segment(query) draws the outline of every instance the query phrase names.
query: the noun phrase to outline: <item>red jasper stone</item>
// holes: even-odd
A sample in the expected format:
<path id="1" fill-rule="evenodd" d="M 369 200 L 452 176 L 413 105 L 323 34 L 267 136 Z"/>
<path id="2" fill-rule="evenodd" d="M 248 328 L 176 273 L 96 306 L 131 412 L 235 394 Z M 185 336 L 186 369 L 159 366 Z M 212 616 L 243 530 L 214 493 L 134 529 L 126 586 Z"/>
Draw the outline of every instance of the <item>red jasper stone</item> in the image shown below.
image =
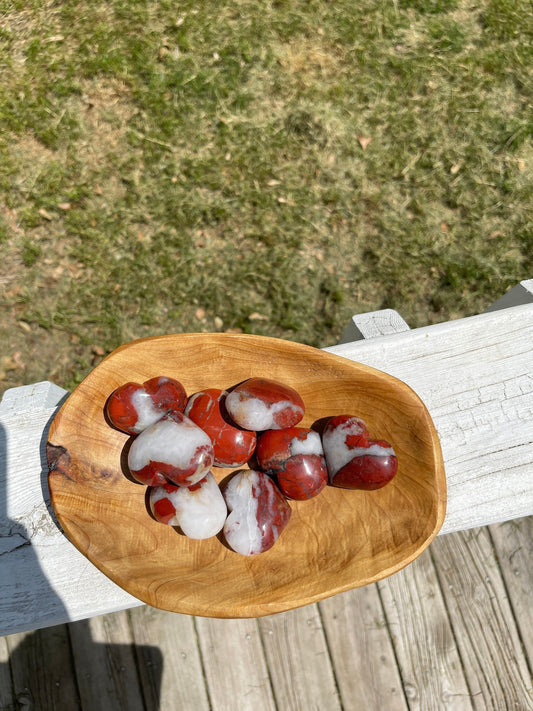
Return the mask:
<path id="1" fill-rule="evenodd" d="M 205 476 L 213 464 L 213 447 L 208 435 L 181 412 L 170 412 L 142 432 L 134 439 L 128 454 L 128 467 L 134 479 L 143 484 L 154 486 L 161 485 L 169 481 L 177 485 L 190 487 Z"/>
<path id="2" fill-rule="evenodd" d="M 320 435 L 311 429 L 294 427 L 280 430 L 270 430 L 262 433 L 258 440 L 255 455 L 260 469 L 276 476 L 278 485 L 284 495 L 295 500 L 304 500 L 312 498 L 320 493 L 328 483 L 328 475 Z"/>
<path id="3" fill-rule="evenodd" d="M 223 493 L 229 512 L 223 530 L 226 541 L 234 551 L 243 555 L 252 556 L 265 552 L 273 546 L 290 520 L 291 509 L 286 499 L 270 477 L 265 473 L 255 470 L 243 470 L 234 475 L 225 487 Z"/>
<path id="4" fill-rule="evenodd" d="M 338 487 L 352 489 L 374 490 L 381 488 L 391 481 L 397 472 L 398 464 L 397 457 L 391 445 L 387 441 L 370 439 L 366 425 L 363 421 L 356 417 L 348 415 L 341 415 L 330 418 L 327 423 L 322 435 L 323 446 L 331 484 Z"/>
<path id="5" fill-rule="evenodd" d="M 138 434 L 152 424 L 160 419 L 169 411 L 184 411 L 187 399 L 185 389 L 179 381 L 162 376 L 147 380 L 142 385 L 134 382 L 129 382 L 116 389 L 107 400 L 106 407 L 106 414 L 112 425 L 124 432 L 134 435 Z"/>
<path id="6" fill-rule="evenodd" d="M 237 427 L 230 419 L 225 408 L 226 391 L 212 388 L 201 391 L 190 396 L 185 409 L 185 414 L 208 434 L 212 442 L 214 450 L 214 465 L 221 467 L 240 467 L 248 461 L 254 450 L 257 438 L 255 432 Z"/>
<path id="7" fill-rule="evenodd" d="M 186 536 L 196 539 L 205 539 L 215 535 L 221 530 L 225 522 L 227 514 L 227 508 L 219 487 L 211 472 L 191 487 L 179 486 L 168 483 L 161 486 L 149 487 L 148 494 L 149 505 L 153 516 L 158 522 L 173 526 L 179 526 Z"/>
<path id="8" fill-rule="evenodd" d="M 164 485 L 149 487 L 149 498 L 150 508 L 155 519 L 161 523 L 169 525 L 179 525 L 176 518 L 176 507 L 172 499 L 173 494 L 182 487 L 167 482 Z"/>
<path id="9" fill-rule="evenodd" d="M 237 425 L 249 430 L 260 431 L 275 429 L 282 429 L 295 426 L 304 417 L 305 407 L 302 399 L 296 390 L 279 382 L 259 377 L 253 377 L 242 383 L 229 392 L 225 402 L 228 413 Z"/>

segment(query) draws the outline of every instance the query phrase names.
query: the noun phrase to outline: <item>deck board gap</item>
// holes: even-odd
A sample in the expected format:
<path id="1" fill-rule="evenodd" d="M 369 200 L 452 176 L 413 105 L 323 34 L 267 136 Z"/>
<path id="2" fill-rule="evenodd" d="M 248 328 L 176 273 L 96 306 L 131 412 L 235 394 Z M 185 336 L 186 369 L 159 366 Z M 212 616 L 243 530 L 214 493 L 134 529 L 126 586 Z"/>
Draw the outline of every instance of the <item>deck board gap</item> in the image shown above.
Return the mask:
<path id="1" fill-rule="evenodd" d="M 520 708 L 533 709 L 531 694 L 531 677 L 527 678 L 528 668 L 526 656 L 521 656 L 522 648 L 514 616 L 510 609 L 510 601 L 502 584 L 501 570 L 496 563 L 492 544 L 487 534 L 487 526 L 476 530 L 458 533 L 448 540 L 444 536 L 434 548 L 437 576 L 445 578 L 449 574 L 455 574 L 456 583 L 447 590 L 443 587 L 444 598 L 449 597 L 449 603 L 445 602 L 452 629 L 458 642 L 457 650 L 459 659 L 468 654 L 468 664 L 466 677 L 467 687 L 472 689 L 472 684 L 479 688 L 484 703 L 495 709 L 511 708 L 510 703 L 521 704 Z M 460 595 L 466 595 L 465 604 L 461 604 Z M 476 699 L 477 693 L 471 696 L 478 708 Z M 473 595 L 472 600 L 467 599 L 469 594 Z M 505 629 L 508 635 L 501 633 Z"/>
<path id="2" fill-rule="evenodd" d="M 407 708 L 411 708 L 405 686 L 405 680 L 404 676 L 393 637 L 390 626 L 390 621 L 387 614 L 386 607 L 383 601 L 382 593 L 378 584 L 374 583 L 379 601 L 383 614 L 386 629 L 395 662 L 401 682 L 402 693 L 404 698 L 405 704 Z"/>
<path id="3" fill-rule="evenodd" d="M 131 652 L 134 663 L 139 685 L 142 692 L 142 700 L 145 711 L 150 711 L 148 698 L 147 697 L 147 690 L 144 684 L 140 666 L 141 664 L 139 647 L 135 640 L 135 633 L 131 617 L 130 611 L 127 609 L 126 614 L 127 629 L 128 628 L 132 642 L 131 643 Z"/>
<path id="4" fill-rule="evenodd" d="M 429 545 L 428 554 L 434 567 L 437 584 L 440 592 L 444 607 L 449 623 L 449 625 L 457 653 L 458 658 L 461 665 L 461 669 L 467 690 L 473 704 L 474 693 L 469 682 L 467 670 L 453 621 L 452 615 L 444 589 L 444 587 L 438 563 L 435 558 Z M 462 618 L 463 623 L 466 621 Z"/>
<path id="5" fill-rule="evenodd" d="M 494 538 L 492 534 L 490 526 L 487 526 L 487 533 L 494 555 L 495 560 L 498 567 L 506 597 L 509 603 L 510 611 L 516 627 L 517 634 L 525 661 L 529 675 L 533 680 L 533 661 L 530 659 L 523 635 L 520 621 L 516 613 L 514 597 L 508 585 L 502 560 L 500 558 L 498 548 L 495 544 Z"/>
<path id="6" fill-rule="evenodd" d="M 73 681 L 78 701 L 79 708 L 83 710 L 82 695 L 81 690 L 79 684 L 77 667 L 75 659 L 74 651 L 74 647 L 69 624 L 65 624 L 66 636 L 68 641 L 69 651 L 71 661 Z"/>
<path id="7" fill-rule="evenodd" d="M 477 643 L 477 634 L 471 635 L 471 623 L 467 617 L 463 614 L 461 606 L 457 605 L 457 610 L 465 636 L 467 637 L 475 654 L 475 658 L 479 663 L 479 669 L 483 677 L 485 688 L 488 692 L 490 696 L 491 704 L 488 708 L 494 709 L 498 708 L 497 699 L 494 698 L 491 680 L 487 675 L 485 671 L 488 665 L 483 664 L 483 661 L 487 662 L 486 653 L 490 655 L 491 668 L 493 667 L 494 659 L 491 651 L 488 645 L 486 645 L 485 655 Z M 485 696 L 482 688 L 477 692 L 473 692 L 465 664 L 454 622 L 454 617 L 453 612 L 449 606 L 447 600 L 447 595 L 444 593 L 439 566 L 434 560 L 436 575 L 438 581 L 453 637 L 456 645 L 457 655 L 460 661 L 466 684 L 470 697 L 475 705 L 475 696 L 481 696 L 484 700 Z M 430 556 L 434 559 L 430 550 Z M 460 535 L 459 533 L 449 535 Z M 483 579 L 487 576 L 482 575 Z"/>
<path id="8" fill-rule="evenodd" d="M 340 687 L 332 653 L 330 643 L 328 636 L 327 626 L 324 624 L 324 620 L 320 602 L 317 605 L 318 616 L 323 630 L 325 645 L 328 657 L 332 672 L 333 679 L 341 711 L 345 711 L 345 709 L 342 698 Z"/>
<path id="9" fill-rule="evenodd" d="M 213 703 L 211 697 L 211 693 L 208 682 L 207 677 L 204 658 L 202 651 L 202 647 L 200 643 L 200 637 L 197 624 L 197 617 L 193 615 L 192 619 L 194 632 L 199 655 L 199 658 L 202 676 L 206 694 L 209 711 L 213 711 Z"/>
<path id="10" fill-rule="evenodd" d="M 272 677 L 272 673 L 270 667 L 269 661 L 262 629 L 260 624 L 256 618 L 256 624 L 257 626 L 260 644 L 265 661 L 267 673 L 267 676 L 270 688 L 274 706 L 277 711 L 283 711 L 279 707 L 274 681 Z"/>

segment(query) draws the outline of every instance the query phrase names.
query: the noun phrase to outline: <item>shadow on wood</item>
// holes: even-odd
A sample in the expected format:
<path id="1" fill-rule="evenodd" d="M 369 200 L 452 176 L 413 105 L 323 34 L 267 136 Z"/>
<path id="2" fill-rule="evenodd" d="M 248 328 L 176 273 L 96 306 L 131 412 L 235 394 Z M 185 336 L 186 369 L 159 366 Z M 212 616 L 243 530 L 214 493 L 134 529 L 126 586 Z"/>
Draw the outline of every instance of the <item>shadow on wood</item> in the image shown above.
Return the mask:
<path id="1" fill-rule="evenodd" d="M 0 664 L 0 710 L 7 711 L 18 709 L 53 709 L 57 711 L 119 711 L 123 709 L 130 711 L 159 711 L 163 655 L 157 647 L 138 646 L 130 644 L 110 644 L 94 642 L 88 621 L 80 622 L 46 628 L 32 633 L 15 634 L 5 638 L 10 661 Z M 139 679 L 140 674 L 144 682 L 142 688 Z"/>
<path id="2" fill-rule="evenodd" d="M 7 711 L 23 708 L 66 710 L 75 709 L 109 711 L 126 708 L 130 711 L 158 711 L 163 663 L 162 653 L 157 647 L 129 644 L 103 644 L 93 640 L 88 621 L 44 628 L 32 633 L 16 632 L 1 640 L 0 655 L 0 710 Z M 3 583 L 13 588 L 27 590 L 24 599 L 20 595 L 6 596 L 0 605 L 9 605 L 11 600 L 17 600 L 17 610 L 4 609 L 3 618 L 12 619 L 15 630 L 17 620 L 34 615 L 44 604 L 52 617 L 65 618 L 68 614 L 60 597 L 55 593 L 40 565 L 32 543 L 39 534 L 39 525 L 46 525 L 38 510 L 27 526 L 9 517 L 7 489 L 8 452 L 6 431 L 0 424 L 0 557 L 4 556 L 2 573 Z M 41 450 L 43 498 L 50 511 L 47 487 L 47 470 L 44 448 L 48 427 L 44 430 Z M 19 479 L 20 486 L 24 486 L 24 471 L 22 462 Z M 143 680 L 142 690 L 139 681 L 139 675 Z"/>
<path id="3" fill-rule="evenodd" d="M 1 611 L 6 629 L 17 630 L 17 622 L 27 616 L 31 619 L 44 601 L 51 615 L 59 620 L 67 615 L 65 608 L 60 598 L 54 591 L 42 570 L 31 540 L 40 534 L 39 526 L 47 526 L 37 509 L 26 525 L 9 518 L 7 489 L 8 483 L 8 464 L 7 435 L 4 427 L 0 424 L 0 557 L 2 557 L 2 570 L 3 586 L 12 590 L 14 594 L 5 594 L 0 601 L 0 607 L 16 605 L 16 609 L 6 609 Z M 25 485 L 23 469 L 20 469 L 17 484 L 11 479 L 10 486 L 20 486 L 22 491 Z M 24 596 L 16 595 L 17 590 L 25 590 Z M 28 586 L 27 581 L 31 580 L 32 584 Z"/>

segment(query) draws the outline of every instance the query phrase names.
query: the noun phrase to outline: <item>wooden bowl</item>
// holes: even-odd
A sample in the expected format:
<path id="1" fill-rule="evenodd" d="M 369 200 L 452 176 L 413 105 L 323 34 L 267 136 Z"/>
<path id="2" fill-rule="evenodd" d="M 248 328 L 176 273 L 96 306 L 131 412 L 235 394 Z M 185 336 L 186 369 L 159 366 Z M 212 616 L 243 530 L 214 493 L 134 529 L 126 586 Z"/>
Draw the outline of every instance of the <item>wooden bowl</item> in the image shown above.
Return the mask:
<path id="1" fill-rule="evenodd" d="M 254 617 L 288 610 L 384 578 L 409 564 L 427 547 L 442 525 L 445 511 L 446 484 L 439 440 L 428 412 L 418 396 L 404 383 L 375 369 L 311 347 L 274 338 L 219 333 L 171 335 L 134 341 L 117 349 L 99 364 L 68 398 L 52 422 L 48 438 L 49 486 L 54 513 L 68 538 L 97 568 L 132 595 L 154 607 L 187 614 L 221 618 Z M 173 528 L 154 521 L 148 513 L 145 500 L 146 488 L 125 476 L 124 459 L 130 437 L 110 427 L 104 416 L 104 404 L 113 390 L 127 381 L 141 382 L 163 374 L 181 380 L 188 394 L 210 387 L 226 389 L 251 376 L 264 376 L 287 384 L 299 391 L 307 408 L 301 426 L 310 426 L 322 418 L 337 414 L 354 414 L 365 420 L 372 437 L 391 441 L 400 463 L 396 477 L 383 489 L 367 492 L 327 487 L 314 500 L 290 502 L 293 516 L 274 548 L 253 558 L 232 552 L 219 537 L 201 541 L 188 539 Z M 231 470 L 214 468 L 213 473 L 220 482 Z"/>

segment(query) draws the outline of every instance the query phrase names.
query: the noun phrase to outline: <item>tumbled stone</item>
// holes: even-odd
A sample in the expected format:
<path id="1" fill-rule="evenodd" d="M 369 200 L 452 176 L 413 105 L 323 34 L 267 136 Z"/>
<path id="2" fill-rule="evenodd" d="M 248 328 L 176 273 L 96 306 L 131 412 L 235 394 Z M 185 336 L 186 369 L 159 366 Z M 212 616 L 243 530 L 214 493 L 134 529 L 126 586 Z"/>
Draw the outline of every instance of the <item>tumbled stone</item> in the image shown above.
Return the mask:
<path id="1" fill-rule="evenodd" d="M 214 458 L 212 443 L 208 435 L 181 412 L 170 412 L 157 422 L 141 432 L 132 443 L 128 455 L 128 466 L 133 478 L 141 483 L 153 486 L 170 482 L 180 486 L 191 486 L 203 478 L 212 467 Z"/>
<path id="2" fill-rule="evenodd" d="M 129 434 L 136 435 L 159 420 L 169 411 L 183 411 L 185 407 L 187 398 L 185 389 L 180 382 L 171 378 L 160 376 L 148 380 L 141 384 L 133 382 L 129 382 L 116 389 L 108 398 L 105 409 L 108 419 L 113 426 Z"/>
<path id="3" fill-rule="evenodd" d="M 291 508 L 283 494 L 268 475 L 256 470 L 244 470 L 235 474 L 227 484 L 223 493 L 229 512 L 223 530 L 226 541 L 235 552 L 248 556 L 260 554 L 270 549 L 278 539 L 290 519 Z"/>
<path id="4" fill-rule="evenodd" d="M 210 471 L 204 478 L 190 487 L 178 486 L 168 483 L 161 486 L 151 487 L 149 491 L 149 503 L 152 514 L 156 520 L 167 525 L 179 527 L 186 536 L 195 539 L 205 539 L 216 535 L 223 527 L 227 514 L 227 507 L 219 487 L 212 473 Z"/>
<path id="5" fill-rule="evenodd" d="M 220 389 L 211 388 L 196 393 L 190 396 L 184 413 L 208 434 L 212 442 L 214 450 L 214 466 L 233 468 L 242 466 L 249 460 L 254 450 L 256 442 L 256 432 L 237 427 L 229 417 L 226 410 L 225 403 L 227 392 Z"/>
<path id="6" fill-rule="evenodd" d="M 322 434 L 322 440 L 329 476 L 329 481 L 333 485 L 341 488 L 371 490 L 378 489 L 390 482 L 397 472 L 398 464 L 397 458 L 393 448 L 389 443 L 383 440 L 375 440 L 370 438 L 366 425 L 360 418 L 348 415 L 339 415 L 329 419 Z"/>
<path id="7" fill-rule="evenodd" d="M 275 475 L 280 489 L 285 496 L 297 500 L 303 500 L 312 498 L 320 493 L 328 483 L 328 475 L 320 435 L 311 429 L 294 427 L 280 430 L 269 430 L 261 434 L 258 440 L 255 455 L 259 468 L 267 473 Z"/>
<path id="8" fill-rule="evenodd" d="M 303 419 L 305 408 L 303 400 L 296 390 L 276 381 L 259 377 L 253 377 L 242 383 L 229 392 L 225 402 L 227 411 L 236 424 L 243 428 L 257 432 L 272 429 L 281 429 L 294 426 Z"/>

